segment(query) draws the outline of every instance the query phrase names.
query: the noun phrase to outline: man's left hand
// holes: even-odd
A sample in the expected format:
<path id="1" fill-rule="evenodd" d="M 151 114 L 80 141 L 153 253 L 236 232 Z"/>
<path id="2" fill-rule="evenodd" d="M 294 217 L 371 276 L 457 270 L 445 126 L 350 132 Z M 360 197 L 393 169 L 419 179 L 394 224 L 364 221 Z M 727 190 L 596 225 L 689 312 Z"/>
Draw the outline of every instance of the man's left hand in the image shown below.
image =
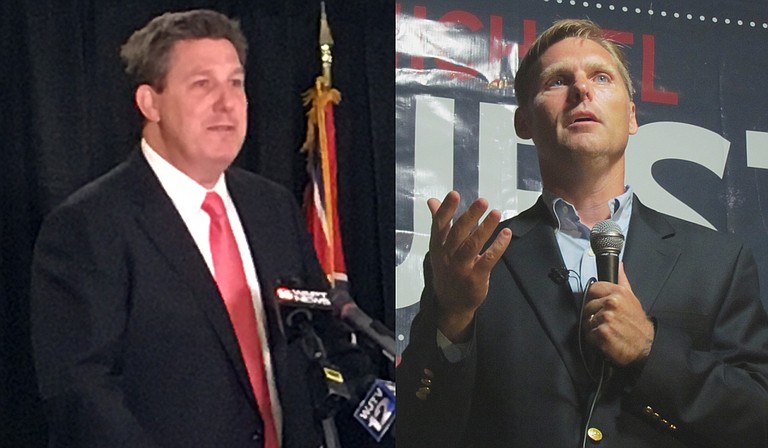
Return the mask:
<path id="1" fill-rule="evenodd" d="M 587 341 L 600 349 L 606 358 L 618 366 L 625 366 L 643 360 L 649 355 L 655 334 L 654 326 L 645 313 L 640 302 L 634 294 L 624 271 L 622 262 L 619 269 L 618 284 L 601 281 L 593 284 L 589 291 L 583 317 L 584 321 L 583 327 Z"/>

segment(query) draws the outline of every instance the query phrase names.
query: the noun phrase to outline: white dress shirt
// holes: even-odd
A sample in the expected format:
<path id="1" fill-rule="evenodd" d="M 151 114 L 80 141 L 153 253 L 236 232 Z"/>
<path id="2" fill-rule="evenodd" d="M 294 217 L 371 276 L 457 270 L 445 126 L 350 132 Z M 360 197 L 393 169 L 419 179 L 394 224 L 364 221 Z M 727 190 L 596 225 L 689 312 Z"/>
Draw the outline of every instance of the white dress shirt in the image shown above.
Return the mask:
<path id="1" fill-rule="evenodd" d="M 210 217 L 201 207 L 208 190 L 171 164 L 150 147 L 146 140 L 141 139 L 141 149 L 144 156 L 178 211 L 209 268 L 211 275 L 215 278 L 209 235 Z M 255 312 L 264 361 L 270 396 L 278 437 L 282 440 L 282 412 L 277 392 L 265 326 L 265 313 L 262 301 L 259 284 L 249 246 L 237 211 L 227 189 L 223 172 L 212 190 L 219 194 L 225 205 L 227 216 L 234 234 L 241 257 L 247 283 L 249 287 Z"/>

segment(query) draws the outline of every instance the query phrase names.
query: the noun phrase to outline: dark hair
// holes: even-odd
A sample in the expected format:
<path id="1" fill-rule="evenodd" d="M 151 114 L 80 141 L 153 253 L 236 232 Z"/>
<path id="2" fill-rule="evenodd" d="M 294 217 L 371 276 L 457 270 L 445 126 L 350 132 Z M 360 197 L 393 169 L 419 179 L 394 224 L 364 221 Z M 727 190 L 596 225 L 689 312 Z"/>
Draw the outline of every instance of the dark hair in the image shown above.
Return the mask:
<path id="1" fill-rule="evenodd" d="M 125 71 L 136 85 L 148 84 L 157 90 L 163 90 L 168 69 L 170 54 L 174 44 L 181 40 L 210 38 L 229 40 L 237 52 L 241 64 L 245 65 L 247 50 L 247 41 L 240 28 L 239 22 L 215 11 L 202 9 L 180 12 L 168 12 L 154 18 L 142 28 L 134 32 L 120 49 L 120 55 L 125 65 Z"/>
<path id="2" fill-rule="evenodd" d="M 625 55 L 619 45 L 605 37 L 602 29 L 592 21 L 583 19 L 563 19 L 556 22 L 539 36 L 534 42 L 519 64 L 518 70 L 515 77 L 514 86 L 519 106 L 526 105 L 531 100 L 535 83 L 540 67 L 538 62 L 542 54 L 553 45 L 560 41 L 570 37 L 588 39 L 597 43 L 610 53 L 617 64 L 620 74 L 623 80 L 630 98 L 634 95 L 634 91 Z"/>

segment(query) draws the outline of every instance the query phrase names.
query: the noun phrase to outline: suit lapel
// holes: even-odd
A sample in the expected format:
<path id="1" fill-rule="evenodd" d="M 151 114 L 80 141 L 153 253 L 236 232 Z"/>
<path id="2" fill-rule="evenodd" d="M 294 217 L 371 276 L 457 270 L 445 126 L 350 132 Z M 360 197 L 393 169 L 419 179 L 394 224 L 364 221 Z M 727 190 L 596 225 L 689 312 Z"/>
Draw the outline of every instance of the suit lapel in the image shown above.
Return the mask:
<path id="1" fill-rule="evenodd" d="M 129 176 L 131 185 L 126 185 L 126 190 L 133 193 L 133 200 L 140 207 L 136 217 L 138 226 L 153 243 L 172 271 L 186 287 L 186 291 L 180 293 L 189 297 L 203 312 L 212 326 L 229 358 L 238 377 L 247 394 L 256 402 L 228 313 L 209 269 L 181 217 L 140 151 L 135 151 L 128 162 L 129 169 L 135 171 L 135 176 Z"/>
<path id="2" fill-rule="evenodd" d="M 279 276 L 284 274 L 273 270 L 274 263 L 269 263 L 272 258 L 284 256 L 277 247 L 283 247 L 274 241 L 270 241 L 261 229 L 275 227 L 274 218 L 270 212 L 271 208 L 267 205 L 272 198 L 260 197 L 258 192 L 242 178 L 242 174 L 235 169 L 230 169 L 227 173 L 227 183 L 228 189 L 237 209 L 249 246 L 254 263 L 260 287 L 261 298 L 267 320 L 266 327 L 269 345 L 274 364 L 275 375 L 277 378 L 285 354 L 283 348 L 285 344 L 284 331 L 277 303 L 273 292 L 278 286 Z"/>
<path id="3" fill-rule="evenodd" d="M 543 202 L 540 198 L 535 206 L 512 220 L 510 224 L 513 234 L 513 240 L 502 258 L 521 290 L 525 298 L 536 313 L 541 324 L 559 353 L 574 383 L 578 385 L 589 381 L 579 358 L 577 326 L 578 306 L 567 283 L 558 284 L 548 276 L 553 268 L 563 267 L 564 263 L 554 233 L 554 226 Z"/>
<path id="4" fill-rule="evenodd" d="M 625 270 L 634 292 L 641 302 L 646 312 L 651 309 L 660 292 L 662 287 L 671 273 L 680 255 L 681 249 L 674 241 L 675 231 L 663 216 L 645 207 L 635 195 L 633 199 L 633 210 L 630 222 L 624 258 Z"/>

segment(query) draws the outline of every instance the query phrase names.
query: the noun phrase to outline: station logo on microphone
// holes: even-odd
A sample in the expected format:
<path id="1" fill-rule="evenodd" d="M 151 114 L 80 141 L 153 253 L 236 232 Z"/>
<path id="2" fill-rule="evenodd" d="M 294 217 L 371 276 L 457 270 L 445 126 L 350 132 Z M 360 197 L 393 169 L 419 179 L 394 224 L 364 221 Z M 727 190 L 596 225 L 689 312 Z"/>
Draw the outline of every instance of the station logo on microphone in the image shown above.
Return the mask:
<path id="1" fill-rule="evenodd" d="M 354 416 L 368 431 L 379 443 L 395 420 L 395 405 L 396 397 L 395 386 L 393 382 L 377 379 L 369 390 L 365 398 L 360 404 L 356 410 Z"/>

